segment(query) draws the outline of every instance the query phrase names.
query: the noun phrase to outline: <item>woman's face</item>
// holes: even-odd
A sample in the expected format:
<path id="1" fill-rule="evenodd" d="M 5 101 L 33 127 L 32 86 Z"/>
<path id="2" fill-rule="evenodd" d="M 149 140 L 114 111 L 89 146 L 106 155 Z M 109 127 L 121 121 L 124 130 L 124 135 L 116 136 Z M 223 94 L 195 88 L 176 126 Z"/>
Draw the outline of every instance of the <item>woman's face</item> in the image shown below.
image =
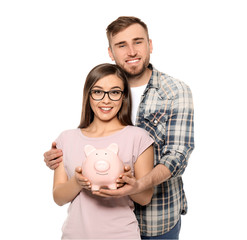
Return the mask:
<path id="1" fill-rule="evenodd" d="M 114 119 L 117 118 L 117 114 L 119 111 L 122 105 L 123 99 L 123 94 L 120 92 L 124 90 L 124 86 L 123 82 L 118 76 L 114 75 L 108 75 L 98 80 L 92 88 L 90 95 L 90 104 L 91 108 L 94 113 L 94 120 L 98 120 L 106 122 Z M 102 91 L 106 92 L 111 91 L 107 94 L 108 93 L 103 93 Z M 110 94 L 110 99 L 109 97 Z"/>

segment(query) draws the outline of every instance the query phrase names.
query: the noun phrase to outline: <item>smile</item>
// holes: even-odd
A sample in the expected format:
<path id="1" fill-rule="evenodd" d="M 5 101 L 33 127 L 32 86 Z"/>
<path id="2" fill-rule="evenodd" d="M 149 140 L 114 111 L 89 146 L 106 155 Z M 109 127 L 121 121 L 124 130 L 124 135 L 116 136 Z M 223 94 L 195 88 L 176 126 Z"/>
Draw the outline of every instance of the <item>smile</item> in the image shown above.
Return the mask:
<path id="1" fill-rule="evenodd" d="M 136 63 L 140 61 L 140 58 L 136 59 L 126 60 L 126 62 L 131 64 L 132 63 Z"/>
<path id="2" fill-rule="evenodd" d="M 101 175 L 108 175 L 108 173 L 100 173 L 96 172 L 96 174 Z"/>
<path id="3" fill-rule="evenodd" d="M 100 107 L 101 110 L 108 111 L 112 109 L 111 107 L 106 108 L 108 107 Z"/>

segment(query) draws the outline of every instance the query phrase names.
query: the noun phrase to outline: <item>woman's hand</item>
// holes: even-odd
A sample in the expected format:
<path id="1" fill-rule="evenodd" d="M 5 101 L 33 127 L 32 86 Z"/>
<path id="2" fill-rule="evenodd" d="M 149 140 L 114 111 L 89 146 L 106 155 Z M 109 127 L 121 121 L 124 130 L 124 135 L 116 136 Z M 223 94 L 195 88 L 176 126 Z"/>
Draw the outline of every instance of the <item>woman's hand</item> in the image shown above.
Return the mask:
<path id="1" fill-rule="evenodd" d="M 124 168 L 124 173 L 120 175 L 118 179 L 117 180 L 117 189 L 115 190 L 108 189 L 102 188 L 98 191 L 92 193 L 95 195 L 103 197 L 120 197 L 129 195 L 135 193 L 138 188 L 137 187 L 137 182 L 136 178 L 132 175 L 131 169 L 129 165 L 126 165 Z"/>
<path id="2" fill-rule="evenodd" d="M 91 184 L 89 180 L 85 177 L 82 174 L 82 168 L 80 167 L 76 167 L 75 170 L 75 178 L 78 184 L 85 189 L 90 190 L 91 190 Z"/>

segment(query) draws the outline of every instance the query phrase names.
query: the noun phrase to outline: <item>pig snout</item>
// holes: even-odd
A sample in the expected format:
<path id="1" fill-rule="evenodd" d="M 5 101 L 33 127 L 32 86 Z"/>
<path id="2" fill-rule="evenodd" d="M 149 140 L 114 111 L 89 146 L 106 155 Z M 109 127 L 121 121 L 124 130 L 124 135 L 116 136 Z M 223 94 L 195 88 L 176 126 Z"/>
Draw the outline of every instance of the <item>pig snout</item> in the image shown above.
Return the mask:
<path id="1" fill-rule="evenodd" d="M 107 171 L 110 167 L 110 165 L 107 161 L 103 160 L 98 160 L 100 161 L 95 162 L 94 167 L 97 171 L 102 172 L 103 172 Z"/>

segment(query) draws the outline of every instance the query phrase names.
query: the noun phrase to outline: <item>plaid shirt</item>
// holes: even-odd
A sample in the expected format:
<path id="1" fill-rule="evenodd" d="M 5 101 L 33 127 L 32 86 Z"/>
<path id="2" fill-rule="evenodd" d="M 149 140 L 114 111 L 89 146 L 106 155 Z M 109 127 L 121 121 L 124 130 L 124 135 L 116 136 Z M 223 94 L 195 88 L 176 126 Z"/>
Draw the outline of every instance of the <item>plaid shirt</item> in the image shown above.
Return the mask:
<path id="1" fill-rule="evenodd" d="M 148 131 L 150 135 L 155 141 L 154 146 L 155 157 L 154 158 L 154 165 L 163 164 L 171 171 L 172 177 L 158 186 L 154 187 L 154 192 L 152 200 L 148 205 L 142 206 L 135 204 L 135 211 L 141 231 L 141 235 L 146 236 L 159 236 L 171 230 L 176 224 L 180 217 L 180 214 L 186 214 L 187 210 L 187 202 L 183 188 L 182 175 L 187 165 L 189 157 L 194 147 L 193 103 L 192 99 L 192 95 L 189 87 L 182 82 L 158 71 L 150 64 L 149 67 L 152 71 L 152 75 L 141 99 L 136 120 L 136 125 Z"/>

